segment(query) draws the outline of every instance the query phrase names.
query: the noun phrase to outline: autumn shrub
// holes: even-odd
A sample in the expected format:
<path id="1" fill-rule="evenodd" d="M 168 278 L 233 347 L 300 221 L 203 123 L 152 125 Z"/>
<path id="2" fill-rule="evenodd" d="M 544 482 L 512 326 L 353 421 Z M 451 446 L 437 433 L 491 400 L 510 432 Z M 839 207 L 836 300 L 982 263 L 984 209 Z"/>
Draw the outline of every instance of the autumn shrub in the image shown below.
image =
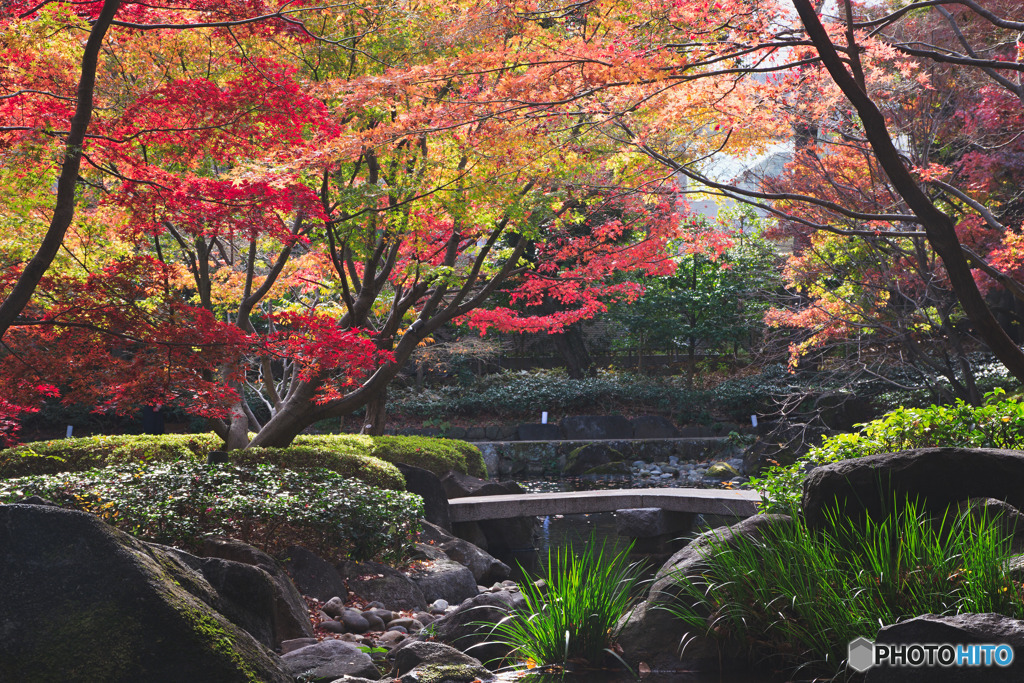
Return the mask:
<path id="1" fill-rule="evenodd" d="M 899 513 L 879 522 L 832 515 L 822 531 L 811 530 L 802 520 L 768 526 L 758 538 L 741 535 L 719 537 L 708 531 L 701 574 L 674 575 L 678 599 L 667 608 L 691 627 L 691 633 L 730 640 L 746 646 L 761 668 L 808 680 L 831 680 L 844 674 L 848 642 L 859 637 L 872 638 L 880 626 L 923 614 L 998 613 L 1018 619 L 1024 616 L 1024 586 L 1008 567 L 1012 538 L 1002 521 L 985 515 L 952 513 L 943 519 L 928 519 L 912 500 Z"/>
<path id="2" fill-rule="evenodd" d="M 67 508 L 93 512 L 118 528 L 146 540 L 196 550 L 203 536 L 218 533 L 277 553 L 296 543 L 330 556 L 347 556 L 358 560 L 373 559 L 392 561 L 405 557 L 423 512 L 422 499 L 414 494 L 376 488 L 324 468 L 297 471 L 266 465 L 243 467 L 233 464 L 213 465 L 187 460 L 158 463 L 124 463 L 83 471 L 0 480 L 0 502 L 10 503 L 35 494 Z"/>
<path id="3" fill-rule="evenodd" d="M 1024 449 L 1024 404 L 1007 396 L 1004 390 L 998 388 L 988 394 L 984 405 L 974 406 L 959 400 L 950 405 L 935 405 L 924 408 L 898 408 L 873 421 L 860 425 L 857 432 L 840 434 L 825 438 L 820 446 L 813 448 L 790 465 L 770 467 L 759 477 L 751 480 L 751 488 L 762 491 L 762 508 L 771 512 L 788 512 L 799 509 L 803 482 L 808 471 L 818 466 L 846 459 L 927 447 L 946 447 Z"/>

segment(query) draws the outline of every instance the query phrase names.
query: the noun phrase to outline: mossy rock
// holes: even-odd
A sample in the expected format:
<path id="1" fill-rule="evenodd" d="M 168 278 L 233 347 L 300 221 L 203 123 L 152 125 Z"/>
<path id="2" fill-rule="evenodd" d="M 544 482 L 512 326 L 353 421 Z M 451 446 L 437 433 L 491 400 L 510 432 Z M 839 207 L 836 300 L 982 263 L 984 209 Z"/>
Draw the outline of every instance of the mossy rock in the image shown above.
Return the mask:
<path id="1" fill-rule="evenodd" d="M 5 531 L 5 549 L 0 564 L 0 585 L 4 586 L 3 622 L 18 625 L 0 638 L 0 680 L 21 681 L 34 680 L 90 682 L 126 681 L 222 683 L 245 682 L 285 683 L 292 680 L 283 673 L 279 658 L 207 605 L 211 590 L 161 551 L 119 531 L 90 514 L 37 505 L 0 505 L 0 525 Z"/>
<path id="2" fill-rule="evenodd" d="M 482 666 L 464 663 L 436 664 L 431 663 L 419 666 L 403 676 L 402 680 L 411 683 L 471 683 L 475 681 L 489 680 L 494 677 L 487 669 Z"/>
<path id="3" fill-rule="evenodd" d="M 615 463 L 623 461 L 625 458 L 622 453 L 604 444 L 592 443 L 577 448 L 567 454 L 563 474 L 569 476 L 575 476 L 588 473 L 592 470 Z"/>
<path id="4" fill-rule="evenodd" d="M 711 478 L 724 479 L 739 476 L 739 472 L 731 464 L 724 462 L 717 462 L 710 465 L 705 474 L 706 477 Z"/>
<path id="5" fill-rule="evenodd" d="M 630 475 L 632 471 L 630 466 L 627 462 L 613 462 L 598 466 L 584 472 L 582 476 L 622 475 Z"/>

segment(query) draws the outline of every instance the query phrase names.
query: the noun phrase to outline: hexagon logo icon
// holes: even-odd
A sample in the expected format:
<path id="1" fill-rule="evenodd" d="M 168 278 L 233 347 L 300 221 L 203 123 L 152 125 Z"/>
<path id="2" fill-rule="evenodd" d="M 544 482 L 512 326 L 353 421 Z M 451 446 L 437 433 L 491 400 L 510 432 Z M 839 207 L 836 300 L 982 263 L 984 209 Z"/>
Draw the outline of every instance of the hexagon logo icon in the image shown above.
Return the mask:
<path id="1" fill-rule="evenodd" d="M 857 672 L 862 673 L 872 667 L 874 663 L 874 642 L 863 637 L 859 637 L 848 644 L 848 666 Z"/>

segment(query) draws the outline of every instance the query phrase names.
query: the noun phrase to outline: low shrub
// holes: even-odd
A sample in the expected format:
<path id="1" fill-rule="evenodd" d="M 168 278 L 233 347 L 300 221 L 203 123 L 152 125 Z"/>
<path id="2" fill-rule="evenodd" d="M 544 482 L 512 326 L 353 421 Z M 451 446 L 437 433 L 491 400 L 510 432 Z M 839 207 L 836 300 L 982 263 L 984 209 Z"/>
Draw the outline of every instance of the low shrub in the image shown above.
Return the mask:
<path id="1" fill-rule="evenodd" d="M 486 471 L 481 454 L 475 446 L 461 441 L 423 437 L 372 437 L 364 435 L 299 435 L 292 446 L 284 448 L 256 448 L 233 451 L 228 457 L 237 464 L 250 467 L 263 463 L 296 469 L 323 467 L 378 487 L 401 490 L 405 488 L 404 479 L 394 464 L 401 463 L 422 467 L 438 474 L 454 469 L 464 473 L 485 477 Z M 99 436 L 28 443 L 0 451 L 0 478 L 73 472 L 120 463 L 196 462 L 205 460 L 209 452 L 222 447 L 222 441 L 214 435 L 206 434 Z"/>
<path id="2" fill-rule="evenodd" d="M 223 442 L 213 434 L 169 434 L 160 436 L 144 435 L 93 436 L 26 443 L 0 451 L 0 478 L 73 472 L 119 463 L 156 463 L 204 459 L 209 452 L 218 449 Z"/>
<path id="3" fill-rule="evenodd" d="M 0 480 L 0 502 L 10 503 L 35 494 L 65 507 L 95 513 L 116 527 L 146 540 L 196 550 L 203 535 L 222 534 L 276 553 L 293 544 L 305 545 L 327 556 L 347 556 L 357 559 L 399 560 L 405 556 L 424 510 L 419 495 L 376 488 L 324 468 L 297 471 L 268 466 L 207 465 L 196 461 L 181 460 L 176 462 L 120 464 L 78 472 Z"/>
<path id="4" fill-rule="evenodd" d="M 936 521 L 925 518 L 914 504 L 908 504 L 901 514 L 878 523 L 832 518 L 824 531 L 814 532 L 801 521 L 769 527 L 759 541 L 742 536 L 712 540 L 703 559 L 708 569 L 699 577 L 676 576 L 680 599 L 669 609 L 698 633 L 735 640 L 748 646 L 752 658 L 790 676 L 799 670 L 801 680 L 842 675 L 849 642 L 860 636 L 872 638 L 879 626 L 923 614 L 951 615 L 960 613 L 993 612 L 1020 619 L 1024 614 L 1024 584 L 1008 575 L 1007 561 L 1011 555 L 1011 538 L 998 520 L 968 513 Z"/>
<path id="5" fill-rule="evenodd" d="M 400 491 L 405 490 L 405 480 L 398 468 L 394 465 L 381 459 L 360 453 L 342 452 L 330 447 L 310 445 L 294 445 L 287 448 L 271 448 L 255 447 L 230 453 L 231 462 L 244 467 L 254 467 L 264 464 L 295 470 L 304 470 L 321 468 L 333 471 L 345 477 L 359 480 L 375 487 Z"/>
<path id="6" fill-rule="evenodd" d="M 642 566 L 629 563 L 628 556 L 632 546 L 613 556 L 605 555 L 605 543 L 597 543 L 593 533 L 583 552 L 577 555 L 568 547 L 548 551 L 543 588 L 529 581 L 519 584 L 525 604 L 520 613 L 510 615 L 495 626 L 492 640 L 510 647 L 514 658 L 535 664 L 564 666 L 571 661 L 598 666 L 607 655 L 613 654 L 612 646 L 618 634 L 618 623 L 636 601 Z"/>
<path id="7" fill-rule="evenodd" d="M 373 440 L 372 456 L 391 463 L 399 463 L 424 468 L 440 476 L 451 469 L 477 477 L 487 478 L 487 471 L 481 452 L 476 446 L 466 442 L 457 440 L 411 436 L 375 436 Z"/>
<path id="8" fill-rule="evenodd" d="M 935 405 L 924 408 L 898 408 L 871 422 L 859 426 L 859 431 L 824 438 L 823 443 L 789 465 L 768 468 L 760 477 L 750 480 L 751 488 L 762 492 L 762 509 L 771 512 L 791 512 L 799 509 L 803 482 L 808 471 L 817 466 L 846 459 L 927 447 L 950 447 L 1024 449 L 1024 404 L 1008 397 L 1003 389 L 996 389 L 986 395 L 986 404 L 975 407 L 960 400 L 951 405 Z"/>

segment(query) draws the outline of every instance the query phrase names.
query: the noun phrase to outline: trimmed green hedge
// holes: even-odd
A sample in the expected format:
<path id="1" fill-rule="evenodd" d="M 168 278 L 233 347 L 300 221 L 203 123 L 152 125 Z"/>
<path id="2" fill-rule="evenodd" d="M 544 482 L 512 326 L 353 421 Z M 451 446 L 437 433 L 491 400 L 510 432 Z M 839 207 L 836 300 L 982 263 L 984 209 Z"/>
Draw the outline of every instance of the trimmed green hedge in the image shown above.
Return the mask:
<path id="1" fill-rule="evenodd" d="M 158 463 L 122 463 L 83 471 L 0 480 L 0 503 L 14 502 L 35 494 L 65 507 L 94 513 L 118 528 L 149 541 L 173 545 L 195 551 L 206 534 L 219 534 L 251 543 L 277 555 L 293 544 L 305 545 L 327 557 L 349 556 L 355 559 L 400 560 L 407 556 L 423 513 L 422 499 L 414 494 L 377 488 L 322 468 L 298 471 L 266 465 L 245 468 L 234 464 L 210 465 L 192 460 Z"/>
<path id="2" fill-rule="evenodd" d="M 250 466 L 265 463 L 293 469 L 325 468 L 379 487 L 401 490 L 405 488 L 404 479 L 394 464 L 406 464 L 424 468 L 440 475 L 451 469 L 486 478 L 486 471 L 481 454 L 475 446 L 461 441 L 420 437 L 345 435 L 302 435 L 288 448 L 256 448 L 232 452 L 230 457 L 237 465 Z M 222 447 L 222 441 L 213 434 L 171 434 L 159 435 L 98 436 L 28 443 L 0 451 L 0 479 L 23 476 L 76 472 L 121 463 L 158 463 L 205 460 L 209 452 Z"/>
<path id="3" fill-rule="evenodd" d="M 220 447 L 224 442 L 213 434 L 170 434 L 158 436 L 146 435 L 93 436 L 26 443 L 0 451 L 0 478 L 75 472 L 121 463 L 152 463 L 203 460 L 209 452 Z"/>
<path id="4" fill-rule="evenodd" d="M 456 470 L 476 477 L 487 478 L 487 471 L 481 452 L 475 445 L 459 440 L 413 436 L 381 436 L 373 438 L 374 444 L 372 455 L 388 462 L 405 464 L 423 468 L 440 475 L 450 470 Z"/>

